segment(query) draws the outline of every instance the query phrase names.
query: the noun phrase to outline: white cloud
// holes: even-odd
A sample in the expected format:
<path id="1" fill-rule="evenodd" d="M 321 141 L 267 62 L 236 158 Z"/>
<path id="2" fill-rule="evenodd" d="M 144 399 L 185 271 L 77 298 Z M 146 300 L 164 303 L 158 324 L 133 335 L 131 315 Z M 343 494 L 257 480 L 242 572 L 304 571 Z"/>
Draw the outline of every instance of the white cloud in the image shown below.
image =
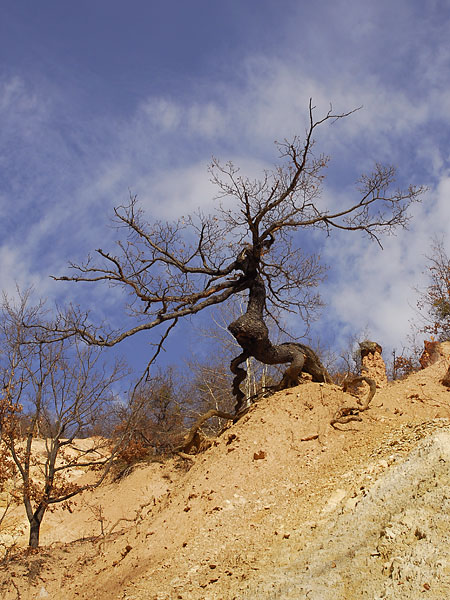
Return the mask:
<path id="1" fill-rule="evenodd" d="M 241 166 L 243 175 L 256 176 L 278 156 L 272 142 L 305 131 L 309 98 L 313 98 L 319 116 L 328 110 L 330 101 L 339 113 L 363 104 L 365 108 L 343 121 L 318 131 L 317 151 L 331 154 L 330 178 L 322 200 L 337 205 L 347 201 L 358 173 L 370 168 L 375 159 L 399 164 L 400 182 L 428 180 L 433 187 L 423 205 L 416 208 L 411 230 L 384 241 L 384 253 L 359 235 L 333 236 L 327 241 L 315 238 L 334 274 L 323 290 L 330 305 L 323 322 L 358 330 L 368 324 L 382 344 L 394 345 L 407 332 L 413 286 L 421 281 L 427 247 L 434 233 L 446 233 L 450 220 L 448 130 L 450 99 L 446 78 L 450 54 L 444 33 L 436 34 L 435 24 L 421 23 L 419 49 L 401 29 L 397 17 L 393 26 L 385 25 L 382 18 L 391 10 L 387 2 L 354 4 L 350 12 L 346 1 L 330 4 L 324 23 L 314 14 L 311 27 L 296 19 L 277 56 L 249 55 L 242 58 L 238 73 L 224 81 L 211 81 L 184 97 L 163 96 L 158 89 L 153 96 L 138 99 L 134 113 L 73 121 L 60 108 L 71 107 L 72 99 L 54 85 L 30 85 L 22 76 L 3 81 L 0 90 L 0 136 L 3 146 L 0 161 L 9 177 L 0 194 L 0 214 L 12 222 L 0 243 L 2 285 L 11 290 L 17 278 L 21 284 L 34 283 L 43 293 L 75 295 L 81 300 L 85 291 L 49 287 L 47 274 L 63 272 L 67 259 L 80 260 L 99 245 L 112 245 L 117 233 L 105 227 L 113 206 L 127 201 L 129 187 L 141 199 L 149 218 L 172 219 L 195 211 L 199 207 L 208 212 L 216 191 L 210 183 L 206 167 L 212 154 Z M 409 78 L 397 86 L 395 80 L 403 56 L 416 59 Z M 402 55 L 388 55 L 388 65 L 374 51 L 374 44 L 396 50 Z M 112 313 L 117 296 L 98 291 L 101 302 Z M 405 24 L 411 24 L 415 14 L 408 2 L 400 3 Z M 398 33 L 400 42 L 390 39 Z"/>
<path id="2" fill-rule="evenodd" d="M 409 230 L 403 230 L 383 240 L 383 250 L 363 237 L 353 234 L 331 236 L 323 246 L 323 258 L 330 266 L 331 272 L 330 281 L 324 285 L 322 291 L 328 306 L 325 312 L 323 324 L 316 329 L 321 329 L 332 323 L 339 323 L 344 332 L 359 331 L 367 327 L 377 341 L 389 351 L 393 348 L 400 348 L 409 334 L 411 324 L 418 321 L 417 306 L 417 287 L 422 289 L 427 285 L 426 268 L 431 242 L 435 236 L 448 234 L 448 224 L 450 220 L 450 177 L 445 174 L 440 179 L 435 189 L 430 190 L 424 197 L 422 203 L 412 208 L 413 217 Z"/>
<path id="3" fill-rule="evenodd" d="M 33 120 L 46 114 L 46 103 L 43 97 L 39 97 L 36 93 L 28 89 L 23 79 L 18 76 L 14 76 L 0 81 L 0 113 L 6 113 L 10 116 L 14 113 L 17 117 L 21 117 L 23 121 L 27 118 Z"/>
<path id="4" fill-rule="evenodd" d="M 171 220 L 194 213 L 200 208 L 212 212 L 214 208 L 213 201 L 215 189 L 209 180 L 206 163 L 201 162 L 190 166 L 176 168 L 153 174 L 148 177 L 143 176 L 135 182 L 134 189 L 139 190 L 139 200 L 146 210 L 147 215 L 150 220 Z"/>

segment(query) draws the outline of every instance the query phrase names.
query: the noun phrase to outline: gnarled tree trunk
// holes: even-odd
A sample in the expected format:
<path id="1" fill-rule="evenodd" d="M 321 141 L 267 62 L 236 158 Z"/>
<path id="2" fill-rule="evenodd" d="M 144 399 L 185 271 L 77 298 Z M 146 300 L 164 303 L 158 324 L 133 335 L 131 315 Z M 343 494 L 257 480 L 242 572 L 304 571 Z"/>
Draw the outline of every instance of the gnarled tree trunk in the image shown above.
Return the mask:
<path id="1" fill-rule="evenodd" d="M 242 268 L 244 272 L 244 278 L 248 280 L 249 298 L 246 313 L 231 323 L 228 328 L 244 351 L 232 361 L 230 367 L 235 377 L 233 381 L 233 393 L 236 398 L 236 414 L 242 409 L 244 396 L 239 386 L 246 377 L 246 371 L 239 365 L 251 356 L 265 364 L 279 364 L 290 363 L 277 389 L 289 387 L 297 384 L 299 375 L 303 371 L 312 375 L 313 381 L 324 382 L 330 381 L 330 377 L 317 356 L 309 347 L 302 344 L 291 342 L 275 345 L 270 341 L 268 329 L 264 321 L 264 312 L 266 297 L 264 281 L 257 271 L 257 254 L 256 259 L 251 248 L 247 248 L 241 255 L 246 258 L 242 260 Z"/>

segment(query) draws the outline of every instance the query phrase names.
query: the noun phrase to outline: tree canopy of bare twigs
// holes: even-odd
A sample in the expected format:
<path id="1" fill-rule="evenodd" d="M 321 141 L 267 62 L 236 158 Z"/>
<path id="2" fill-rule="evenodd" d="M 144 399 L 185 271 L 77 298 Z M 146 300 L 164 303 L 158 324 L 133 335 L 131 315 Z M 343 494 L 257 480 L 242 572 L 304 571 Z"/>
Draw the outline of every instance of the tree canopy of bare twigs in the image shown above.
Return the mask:
<path id="1" fill-rule="evenodd" d="M 108 331 L 91 323 L 89 314 L 74 309 L 68 319 L 61 319 L 55 334 L 78 335 L 89 344 L 112 346 L 139 332 L 162 327 L 155 355 L 159 353 L 164 340 L 180 318 L 198 313 L 206 308 L 223 303 L 240 292 L 248 293 L 247 312 L 229 325 L 243 352 L 231 363 L 235 377 L 233 389 L 239 410 L 243 396 L 240 387 L 246 372 L 238 366 L 250 356 L 268 364 L 291 363 L 281 385 L 290 385 L 302 370 L 308 370 L 316 381 L 326 380 L 326 374 L 316 355 L 305 346 L 292 343 L 275 345 L 271 343 L 265 321 L 268 314 L 276 315 L 278 311 L 293 311 L 307 321 L 320 302 L 316 288 L 324 273 L 316 255 L 307 256 L 299 245 L 295 233 L 306 228 L 322 230 L 327 235 L 334 230 L 359 231 L 380 244 L 380 236 L 407 225 L 410 204 L 419 200 L 425 188 L 412 186 L 403 190 L 394 188 L 395 167 L 375 164 L 373 171 L 360 177 L 355 195 L 345 204 L 327 208 L 320 195 L 328 157 L 314 152 L 314 136 L 317 129 L 348 117 L 352 112 L 335 114 L 332 109 L 320 117 L 316 118 L 315 107 L 309 102 L 308 123 L 304 137 L 299 136 L 277 143 L 279 154 L 278 164 L 258 179 L 247 178 L 232 162 L 223 163 L 216 159 L 211 160 L 210 173 L 221 201 L 218 211 L 210 215 L 199 213 L 170 222 L 148 221 L 134 196 L 126 205 L 115 208 L 115 221 L 122 234 L 115 251 L 100 249 L 84 263 L 70 265 L 73 274 L 55 279 L 80 282 L 104 282 L 125 289 L 129 295 L 128 309 L 136 319 L 136 325 L 120 331 Z"/>
<path id="2" fill-rule="evenodd" d="M 432 241 L 431 250 L 431 254 L 427 256 L 428 262 L 428 284 L 425 290 L 421 291 L 418 307 L 425 322 L 423 326 L 423 331 L 433 336 L 439 341 L 445 341 L 450 339 L 450 259 L 444 247 L 444 240 L 440 239 L 436 239 Z"/>
<path id="3" fill-rule="evenodd" d="M 102 364 L 99 349 L 82 343 L 75 338 L 46 344 L 42 339 L 45 315 L 42 304 L 30 306 L 28 294 L 22 294 L 18 306 L 5 299 L 0 312 L 0 341 L 1 345 L 0 372 L 2 387 L 0 398 L 0 425 L 1 429 L 0 450 L 0 471 L 7 465 L 11 476 L 17 474 L 21 482 L 20 494 L 30 525 L 29 545 L 36 548 L 39 544 L 40 527 L 46 511 L 53 505 L 67 501 L 84 490 L 98 486 L 107 475 L 116 454 L 127 440 L 126 428 L 112 449 L 109 440 L 94 437 L 88 447 L 77 448 L 77 440 L 100 417 L 113 410 L 115 402 L 113 387 L 125 374 L 124 367 L 117 362 L 110 370 Z M 97 474 L 96 481 L 87 485 L 79 484 L 70 477 L 74 469 L 96 468 Z M 24 327 L 25 322 L 35 327 Z"/>

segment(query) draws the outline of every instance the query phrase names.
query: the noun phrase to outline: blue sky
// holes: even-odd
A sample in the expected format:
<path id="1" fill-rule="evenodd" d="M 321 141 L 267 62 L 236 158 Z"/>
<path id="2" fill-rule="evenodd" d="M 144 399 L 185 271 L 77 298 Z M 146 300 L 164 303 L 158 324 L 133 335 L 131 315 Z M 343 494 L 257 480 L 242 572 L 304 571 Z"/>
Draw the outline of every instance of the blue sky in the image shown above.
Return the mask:
<path id="1" fill-rule="evenodd" d="M 409 230 L 384 240 L 384 251 L 357 234 L 304 237 L 304 245 L 320 254 L 331 270 L 320 292 L 328 307 L 310 335 L 336 348 L 346 335 L 365 329 L 389 351 L 405 342 L 416 299 L 413 287 L 424 283 L 425 258 L 432 236 L 448 234 L 450 212 L 449 131 L 450 106 L 450 6 L 447 1 L 323 0 L 186 1 L 48 0 L 3 2 L 0 29 L 0 277 L 2 290 L 13 295 L 17 282 L 22 288 L 33 285 L 37 293 L 53 302 L 78 302 L 115 325 L 121 322 L 120 298 L 108 288 L 54 283 L 48 275 L 65 273 L 68 260 L 80 261 L 96 247 L 112 248 L 115 234 L 108 224 L 114 206 L 126 201 L 130 189 L 138 195 L 150 218 L 172 219 L 197 209 L 212 210 L 214 192 L 205 169 L 212 154 L 237 163 L 245 172 L 255 176 L 277 159 L 273 141 L 303 132 L 309 97 L 321 111 L 331 104 L 339 112 L 363 105 L 363 110 L 318 134 L 318 148 L 332 157 L 323 193 L 324 202 L 343 202 L 353 194 L 356 179 L 376 161 L 397 165 L 399 185 L 426 184 L 429 189 L 421 205 L 416 206 Z M 124 348 L 133 363 L 139 365 L 149 351 L 147 337 Z M 181 343 L 179 333 L 164 360 L 180 360 L 179 345 L 189 348 L 192 342 Z M 187 340 L 191 339 L 188 323 L 180 329 Z M 298 332 L 302 324 L 292 321 L 289 325 Z"/>

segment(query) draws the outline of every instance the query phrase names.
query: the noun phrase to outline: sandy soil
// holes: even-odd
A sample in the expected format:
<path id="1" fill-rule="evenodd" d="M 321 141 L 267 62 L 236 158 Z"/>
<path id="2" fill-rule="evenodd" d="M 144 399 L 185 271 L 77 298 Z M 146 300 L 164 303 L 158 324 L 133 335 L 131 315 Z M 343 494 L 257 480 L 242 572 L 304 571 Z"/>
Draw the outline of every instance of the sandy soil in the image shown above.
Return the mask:
<path id="1" fill-rule="evenodd" d="M 362 420 L 333 429 L 328 423 L 338 407 L 355 400 L 335 385 L 307 383 L 259 401 L 239 422 L 229 427 L 208 451 L 188 462 L 178 457 L 163 464 L 138 465 L 130 475 L 79 497 L 72 513 L 59 509 L 46 516 L 42 527 L 41 550 L 19 554 L 0 565 L 0 595 L 6 600 L 48 598 L 56 600 L 68 598 L 122 600 L 297 598 L 348 600 L 355 598 L 450 598 L 450 529 L 448 520 L 450 491 L 450 391 L 439 382 L 448 367 L 448 357 L 420 372 L 379 390 Z M 17 543 L 23 544 L 27 536 L 19 534 L 23 515 L 18 510 L 0 531 L 5 536 L 15 529 Z"/>

